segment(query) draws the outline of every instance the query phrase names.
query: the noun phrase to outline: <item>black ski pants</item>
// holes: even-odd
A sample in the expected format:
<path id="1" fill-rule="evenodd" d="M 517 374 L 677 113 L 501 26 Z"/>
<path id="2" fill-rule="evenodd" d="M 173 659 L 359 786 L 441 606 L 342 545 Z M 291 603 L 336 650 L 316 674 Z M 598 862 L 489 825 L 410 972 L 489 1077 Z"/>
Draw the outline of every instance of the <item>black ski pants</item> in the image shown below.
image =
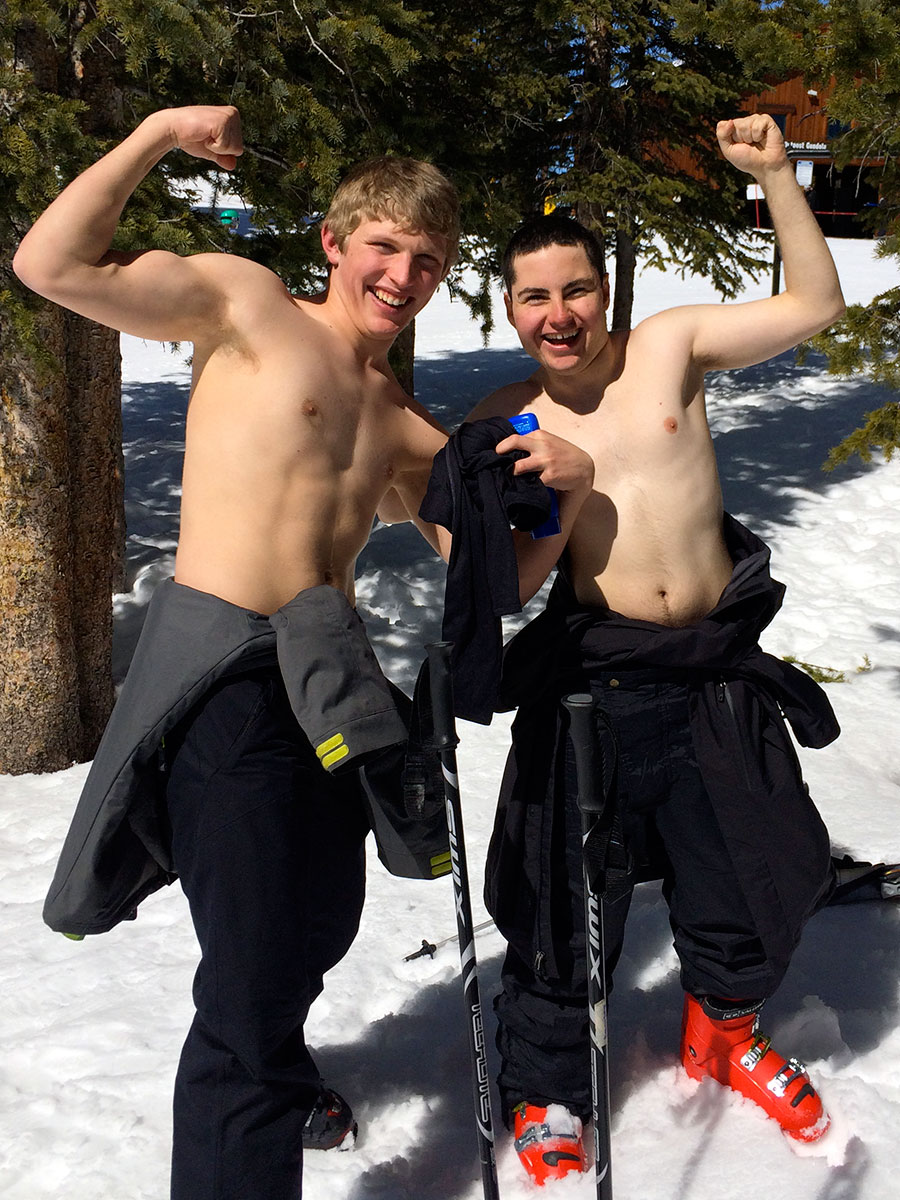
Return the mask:
<path id="1" fill-rule="evenodd" d="M 354 781 L 327 776 L 293 716 L 277 667 L 226 679 L 213 687 L 166 743 L 168 808 L 172 831 L 174 863 L 190 906 L 202 957 L 194 980 L 195 1017 L 183 1049 L 175 1083 L 171 1200 L 298 1200 L 301 1194 L 302 1126 L 322 1084 L 302 1029 L 310 1006 L 323 985 L 323 974 L 344 956 L 357 931 L 364 895 L 364 843 L 367 827 Z"/>
<path id="2" fill-rule="evenodd" d="M 603 906 L 608 986 L 621 951 L 633 885 L 649 862 L 661 873 L 685 992 L 735 999 L 759 999 L 770 996 L 780 982 L 770 965 L 739 886 L 697 763 L 690 731 L 687 686 L 650 672 L 597 673 L 591 688 L 614 728 L 619 757 L 615 802 L 621 815 L 626 842 L 636 861 L 626 894 Z M 581 853 L 581 822 L 571 744 L 567 745 L 565 811 L 554 816 L 554 893 L 565 898 L 554 907 L 555 928 L 568 934 L 555 948 L 559 978 L 545 978 L 510 947 L 502 971 L 502 991 L 494 1003 L 499 1022 L 497 1042 L 503 1060 L 499 1081 L 505 1119 L 518 1102 L 561 1103 L 585 1118 L 591 1111 L 588 1041 L 587 988 Z M 555 836 L 560 824 L 564 824 L 564 836 Z"/>

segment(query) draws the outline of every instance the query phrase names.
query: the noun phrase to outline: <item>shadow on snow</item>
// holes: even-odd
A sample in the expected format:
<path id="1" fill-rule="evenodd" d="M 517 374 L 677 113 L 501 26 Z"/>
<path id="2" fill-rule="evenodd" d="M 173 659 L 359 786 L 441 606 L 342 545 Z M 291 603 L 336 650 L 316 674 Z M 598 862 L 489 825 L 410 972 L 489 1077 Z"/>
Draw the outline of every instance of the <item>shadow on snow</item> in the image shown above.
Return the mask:
<path id="1" fill-rule="evenodd" d="M 405 1099 L 423 1097 L 426 1107 L 406 1153 L 367 1167 L 351 1186 L 347 1200 L 452 1200 L 470 1193 L 479 1177 L 470 1072 L 461 984 L 455 979 L 422 987 L 407 1008 L 368 1025 L 358 1042 L 317 1048 L 316 1058 L 326 1078 L 356 1101 L 361 1123 L 360 1145 L 373 1152 L 368 1139 L 377 1140 L 377 1113 Z M 764 1010 L 763 1026 L 783 1052 L 810 1061 L 830 1060 L 843 1070 L 878 1047 L 900 1021 L 894 964 L 900 951 L 900 933 L 894 905 L 873 903 L 825 909 L 808 924 L 783 985 Z M 665 905 L 655 882 L 637 887 L 610 1004 L 610 1068 L 614 1142 L 617 1111 L 636 1090 L 676 1064 L 682 999 Z M 707 1086 L 676 1100 L 681 1130 L 695 1145 L 678 1180 L 672 1179 L 672 1198 L 689 1195 L 713 1127 L 727 1118 L 731 1100 L 725 1093 Z M 820 1200 L 860 1200 L 869 1159 L 863 1144 L 853 1138 L 841 1168 L 832 1168 Z M 486 1041 L 492 1078 L 499 1067 L 493 1043 L 495 1024 L 491 1002 L 499 987 L 501 955 L 482 957 L 479 968 Z M 640 986 L 640 975 L 668 953 L 674 965 L 651 985 Z M 492 1095 L 498 1158 L 509 1152 L 494 1088 Z M 852 967 L 847 960 L 846 946 L 853 946 Z M 827 1104 L 828 1082 L 822 1086 Z"/>

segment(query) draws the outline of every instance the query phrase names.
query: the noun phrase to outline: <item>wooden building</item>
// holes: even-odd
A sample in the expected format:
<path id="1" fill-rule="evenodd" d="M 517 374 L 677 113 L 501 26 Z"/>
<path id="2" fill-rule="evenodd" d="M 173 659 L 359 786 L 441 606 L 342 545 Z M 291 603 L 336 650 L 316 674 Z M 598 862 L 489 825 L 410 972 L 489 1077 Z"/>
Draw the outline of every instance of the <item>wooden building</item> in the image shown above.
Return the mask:
<path id="1" fill-rule="evenodd" d="M 767 90 L 744 97 L 743 110 L 748 113 L 770 113 L 781 129 L 790 156 L 797 163 L 798 181 L 804 185 L 811 206 L 827 236 L 851 237 L 872 236 L 872 229 L 860 223 L 858 215 L 878 204 L 878 170 L 883 160 L 855 160 L 839 170 L 833 163 L 831 144 L 847 127 L 829 117 L 826 104 L 832 87 L 809 86 L 801 75 L 771 84 Z M 751 223 L 770 226 L 764 202 L 747 197 L 747 215 Z"/>

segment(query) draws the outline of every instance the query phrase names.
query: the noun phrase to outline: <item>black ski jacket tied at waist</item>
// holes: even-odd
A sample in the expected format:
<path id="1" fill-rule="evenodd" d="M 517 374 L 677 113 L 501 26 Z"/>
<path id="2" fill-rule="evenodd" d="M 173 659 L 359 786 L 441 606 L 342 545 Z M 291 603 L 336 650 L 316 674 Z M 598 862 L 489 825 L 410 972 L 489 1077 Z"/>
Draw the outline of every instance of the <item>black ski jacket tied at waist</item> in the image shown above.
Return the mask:
<path id="1" fill-rule="evenodd" d="M 701 773 L 732 859 L 736 886 L 743 890 L 767 954 L 774 963 L 786 965 L 805 921 L 822 901 L 830 883 L 830 849 L 827 831 L 808 795 L 784 721 L 786 716 L 800 745 L 822 748 L 838 736 L 839 725 L 824 691 L 804 672 L 762 651 L 756 640 L 781 606 L 785 587 L 769 575 L 769 549 L 751 531 L 726 514 L 723 533 L 734 564 L 732 577 L 711 613 L 690 627 L 671 628 L 578 603 L 564 569 L 560 570 L 545 609 L 508 644 L 504 658 L 501 709 L 519 707 L 489 853 L 485 889 L 487 906 L 502 932 L 526 963 L 540 962 L 546 978 L 557 977 L 550 854 L 554 814 L 563 791 L 564 731 L 560 701 L 568 693 L 589 691 L 591 671 L 652 670 L 684 680 L 688 687 L 691 732 Z"/>
<path id="2" fill-rule="evenodd" d="M 44 907 L 44 920 L 52 929 L 73 935 L 105 932 L 133 913 L 143 898 L 175 878 L 169 846 L 160 751 L 164 738 L 219 678 L 277 663 L 297 720 L 327 771 L 351 770 L 379 751 L 406 742 L 407 727 L 397 708 L 397 696 L 382 673 L 359 617 L 343 593 L 329 586 L 307 588 L 269 617 L 168 579 L 153 594 L 135 655 L 81 794 Z"/>
<path id="3" fill-rule="evenodd" d="M 549 492 L 536 472 L 513 474 L 514 461 L 525 456 L 520 450 L 498 455 L 493 447 L 517 431 L 505 418 L 496 417 L 463 424 L 435 457 L 431 478 L 419 514 L 423 520 L 443 525 L 453 536 L 446 583 L 442 638 L 453 643 L 452 664 L 456 716 L 488 725 L 495 710 L 502 653 L 501 616 L 521 612 L 517 563 L 510 526 L 529 532 L 548 519 L 552 507 Z"/>

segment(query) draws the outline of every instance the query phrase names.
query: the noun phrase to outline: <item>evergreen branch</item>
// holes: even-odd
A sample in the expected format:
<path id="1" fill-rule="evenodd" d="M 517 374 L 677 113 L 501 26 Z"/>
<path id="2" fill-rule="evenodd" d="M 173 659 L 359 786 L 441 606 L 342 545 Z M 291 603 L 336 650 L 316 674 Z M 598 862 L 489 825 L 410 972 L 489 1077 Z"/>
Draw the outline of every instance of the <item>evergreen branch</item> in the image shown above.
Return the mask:
<path id="1" fill-rule="evenodd" d="M 327 53 L 316 41 L 307 23 L 305 18 L 299 10 L 296 0 L 292 0 L 292 5 L 296 14 L 300 20 L 313 48 L 327 60 L 341 75 L 346 76 L 347 72 L 327 54 Z"/>
<path id="2" fill-rule="evenodd" d="M 900 402 L 890 401 L 878 409 L 865 414 L 865 422 L 831 450 L 822 468 L 825 472 L 830 472 L 856 455 L 865 463 L 871 462 L 873 449 L 882 451 L 885 461 L 890 461 L 894 453 L 900 446 Z"/>
<path id="3" fill-rule="evenodd" d="M 245 152 L 256 158 L 270 163 L 286 171 L 291 169 L 292 164 L 285 159 L 269 151 L 256 148 L 250 145 L 245 142 L 243 147 Z"/>
<path id="4" fill-rule="evenodd" d="M 782 656 L 784 661 L 801 669 L 820 684 L 846 682 L 845 672 L 835 668 L 819 666 L 799 659 L 791 654 Z"/>

